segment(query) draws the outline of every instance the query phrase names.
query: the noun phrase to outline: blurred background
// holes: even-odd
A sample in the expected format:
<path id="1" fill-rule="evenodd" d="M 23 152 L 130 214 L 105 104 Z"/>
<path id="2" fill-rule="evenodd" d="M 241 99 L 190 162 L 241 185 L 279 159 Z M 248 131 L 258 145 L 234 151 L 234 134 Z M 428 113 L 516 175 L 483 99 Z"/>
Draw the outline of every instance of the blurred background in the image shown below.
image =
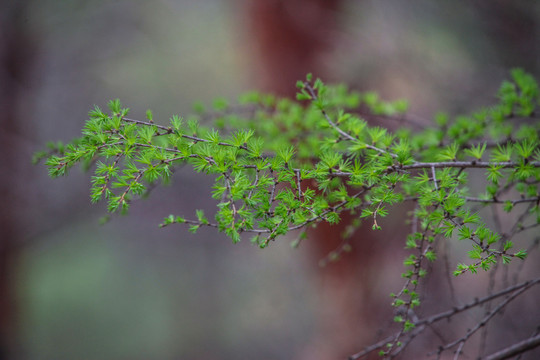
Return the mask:
<path id="1" fill-rule="evenodd" d="M 192 175 L 187 167 L 176 172 L 171 186 L 157 188 L 149 199 L 135 202 L 128 217 L 115 217 L 104 226 L 98 223 L 106 208 L 89 204 L 89 176 L 76 168 L 68 177 L 51 181 L 44 166 L 31 166 L 32 153 L 43 148 L 46 141 L 67 141 L 77 136 L 93 104 L 104 107 L 109 99 L 118 98 L 131 109 L 131 117 L 140 118 L 151 108 L 158 122 L 165 122 L 172 114 L 188 115 L 194 102 L 210 103 L 218 96 L 233 101 L 238 94 L 256 88 L 286 96 L 293 95 L 295 82 L 310 71 L 327 82 L 344 82 L 359 90 L 377 90 L 385 99 L 409 98 L 413 115 L 428 121 L 440 109 L 456 115 L 494 102 L 495 92 L 511 67 L 521 67 L 538 78 L 540 74 L 540 3 L 536 1 L 446 1 L 230 0 L 81 1 L 33 0 L 6 0 L 0 4 L 0 170 L 0 359 L 340 359 L 366 345 L 391 314 L 386 296 L 381 315 L 355 319 L 357 312 L 339 312 L 352 307 L 367 292 L 384 296 L 400 287 L 402 243 L 376 264 L 388 263 L 387 282 L 362 285 L 364 293 L 349 297 L 359 280 L 338 266 L 318 267 L 322 252 L 309 245 L 293 251 L 287 238 L 262 251 L 245 241 L 234 246 L 227 238 L 210 230 L 193 235 L 181 227 L 157 228 L 158 223 L 170 213 L 191 215 L 195 208 L 213 209 L 209 199 L 211 179 Z M 539 312 L 533 298 L 529 298 L 530 320 L 538 325 Z M 365 277 L 381 270 L 362 270 Z M 517 340 L 529 334 L 515 333 Z M 354 325 L 343 325 L 353 318 Z"/>

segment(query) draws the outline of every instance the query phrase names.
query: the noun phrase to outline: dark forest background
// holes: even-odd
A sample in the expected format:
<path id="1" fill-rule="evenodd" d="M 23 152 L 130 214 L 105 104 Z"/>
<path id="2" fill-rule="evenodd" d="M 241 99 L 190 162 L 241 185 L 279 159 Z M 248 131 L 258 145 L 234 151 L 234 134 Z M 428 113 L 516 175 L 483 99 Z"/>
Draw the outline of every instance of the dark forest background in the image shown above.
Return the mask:
<path id="1" fill-rule="evenodd" d="M 428 120 L 440 109 L 456 115 L 494 102 L 493 95 L 511 67 L 520 67 L 540 77 L 540 3 L 536 1 L 303 1 L 268 1 L 266 5 L 249 0 L 223 1 L 210 0 L 104 1 L 6 0 L 0 7 L 0 359 L 284 359 L 308 357 L 314 339 L 325 340 L 321 317 L 330 312 L 319 292 L 320 271 L 317 258 L 304 249 L 292 250 L 287 238 L 262 251 L 246 242 L 233 246 L 227 238 L 210 230 L 193 235 L 180 226 L 160 230 L 157 225 L 168 213 L 191 214 L 194 207 L 212 209 L 209 199 L 211 179 L 192 175 L 187 167 L 175 173 L 173 186 L 155 189 L 150 199 L 134 203 L 129 217 L 116 217 L 103 226 L 98 225 L 105 208 L 89 204 L 89 176 L 76 169 L 65 179 L 51 180 L 43 166 L 32 167 L 31 156 L 49 140 L 67 141 L 77 136 L 93 104 L 104 107 L 108 100 L 119 97 L 135 118 L 143 118 L 146 109 L 152 109 L 157 121 L 165 121 L 173 114 L 187 115 L 196 101 L 210 104 L 216 96 L 233 100 L 240 93 L 255 88 L 293 95 L 295 81 L 311 71 L 328 82 L 344 82 L 359 90 L 376 90 L 386 99 L 407 98 L 416 117 Z M 389 256 L 388 283 L 372 291 L 388 294 L 400 285 L 401 256 Z M 532 307 L 532 319 L 539 317 L 538 307 Z M 347 344 L 347 348 L 361 348 L 359 344 Z"/>

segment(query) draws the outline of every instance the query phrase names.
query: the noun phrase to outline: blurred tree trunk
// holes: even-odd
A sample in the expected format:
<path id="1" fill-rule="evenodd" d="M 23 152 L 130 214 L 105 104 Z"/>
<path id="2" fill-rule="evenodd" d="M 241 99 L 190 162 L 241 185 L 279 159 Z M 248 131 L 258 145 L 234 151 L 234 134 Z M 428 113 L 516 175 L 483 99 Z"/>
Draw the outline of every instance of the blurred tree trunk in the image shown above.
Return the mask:
<path id="1" fill-rule="evenodd" d="M 394 256 L 400 253 L 403 245 L 391 240 L 406 230 L 400 225 L 392 224 L 381 232 L 373 232 L 368 225 L 360 228 L 351 239 L 353 251 L 316 273 L 319 283 L 320 308 L 324 311 L 319 317 L 317 334 L 304 353 L 300 355 L 300 359 L 328 359 L 345 358 L 375 340 L 376 331 L 386 324 L 380 321 L 391 318 L 388 294 L 376 293 L 385 264 L 402 263 Z M 255 52 L 254 70 L 260 88 L 283 96 L 294 97 L 296 81 L 304 79 L 308 71 L 328 81 L 331 74 L 325 70 L 321 58 L 331 45 L 339 26 L 338 11 L 343 0 L 270 0 L 266 1 L 248 0 L 249 33 Z M 516 65 L 510 63 L 516 54 L 508 54 L 507 48 L 515 48 L 522 56 L 520 64 L 538 65 L 535 54 L 538 49 L 538 39 L 532 34 L 528 37 L 522 36 L 531 26 L 538 14 L 526 12 L 529 7 L 500 0 L 495 3 L 484 1 L 475 5 L 482 10 L 480 20 L 497 47 L 503 65 L 510 67 Z M 314 264 L 341 245 L 340 235 L 353 217 L 344 218 L 338 226 L 319 225 L 302 246 L 307 247 Z M 404 212 L 408 209 L 399 209 L 396 213 Z M 377 123 L 368 118 L 372 126 Z M 378 358 L 378 354 L 372 354 L 373 358 Z"/>
<path id="2" fill-rule="evenodd" d="M 321 62 L 321 56 L 332 46 L 333 32 L 338 26 L 337 11 L 342 0 L 267 0 L 263 1 L 247 0 L 249 31 L 254 52 L 254 72 L 257 77 L 256 81 L 261 89 L 283 96 L 294 97 L 296 92 L 295 81 L 305 79 L 307 72 L 314 72 L 314 76 L 328 75 Z"/>
<path id="3" fill-rule="evenodd" d="M 261 88 L 281 96 L 295 97 L 296 81 L 304 79 L 308 71 L 328 81 L 331 71 L 326 71 L 321 60 L 325 52 L 329 50 L 338 31 L 338 17 L 341 0 L 272 0 L 264 1 L 250 0 L 248 3 L 251 41 L 255 49 L 256 60 L 254 70 L 258 77 L 256 81 Z M 318 316 L 318 327 L 315 337 L 299 358 L 304 359 L 330 359 L 345 358 L 357 351 L 362 344 L 373 340 L 373 328 L 371 324 L 382 318 L 377 316 L 381 309 L 380 302 L 371 290 L 377 278 L 373 276 L 373 266 L 382 250 L 371 230 L 366 227 L 359 230 L 351 241 L 353 245 L 352 252 L 317 272 L 320 307 L 322 311 Z M 307 247 L 314 266 L 332 251 L 340 247 L 342 240 L 340 235 L 350 223 L 351 216 L 336 226 L 321 224 L 311 233 L 309 239 L 301 245 Z"/>
<path id="4" fill-rule="evenodd" d="M 22 147 L 21 139 L 23 134 L 22 119 L 20 113 L 24 83 L 28 79 L 32 64 L 33 52 L 33 45 L 25 18 L 28 2 L 20 1 L 7 1 L 0 5 L 0 110 L 0 143 L 2 147 L 2 159 L 0 163 L 0 198 L 1 202 L 0 215 L 0 359 L 12 359 L 16 357 L 16 350 L 18 343 L 18 335 L 15 281 L 15 266 L 21 241 L 21 233 L 20 220 L 23 216 L 20 205 L 21 183 L 25 180 L 20 178 L 22 165 L 28 166 L 30 159 L 21 159 Z"/>

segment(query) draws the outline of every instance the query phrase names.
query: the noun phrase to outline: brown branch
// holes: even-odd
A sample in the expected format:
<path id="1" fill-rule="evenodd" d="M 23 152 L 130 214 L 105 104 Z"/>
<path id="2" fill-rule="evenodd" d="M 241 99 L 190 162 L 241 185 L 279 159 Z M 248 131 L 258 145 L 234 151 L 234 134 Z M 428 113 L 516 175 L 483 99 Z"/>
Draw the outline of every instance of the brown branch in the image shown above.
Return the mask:
<path id="1" fill-rule="evenodd" d="M 502 200 L 497 198 L 485 199 L 478 198 L 472 197 L 463 197 L 466 201 L 473 202 L 490 203 L 503 204 L 508 202 L 512 204 L 513 205 L 521 203 L 534 202 L 540 202 L 540 195 L 539 197 L 527 198 L 512 200 Z"/>
<path id="2" fill-rule="evenodd" d="M 513 292 L 521 289 L 525 287 L 529 287 L 540 283 L 540 278 L 535 278 L 537 279 L 526 281 L 521 283 L 507 288 L 488 296 L 484 297 L 480 299 L 475 299 L 474 301 L 469 303 L 438 314 L 433 315 L 427 318 L 419 320 L 415 325 L 431 324 L 440 320 L 451 317 L 456 314 L 467 310 L 471 308 L 475 307 L 499 297 Z"/>
<path id="3" fill-rule="evenodd" d="M 342 136 L 346 139 L 352 141 L 358 142 L 360 140 L 352 136 L 348 133 L 344 131 L 335 123 L 334 123 L 325 110 L 321 108 L 321 113 L 329 124 Z M 387 151 L 368 144 L 364 144 L 366 148 L 371 149 L 383 154 L 387 154 L 394 158 L 397 158 L 397 155 Z M 308 91 L 312 99 L 316 101 L 318 98 L 314 88 L 313 88 L 309 82 L 304 82 L 304 86 Z"/>
<path id="4" fill-rule="evenodd" d="M 159 129 L 166 131 L 166 133 L 172 134 L 174 130 L 170 127 L 165 126 L 139 120 L 123 117 L 122 120 L 126 122 L 134 123 L 140 125 L 149 126 L 153 126 Z M 196 136 L 193 136 L 182 134 L 180 136 L 187 139 L 192 140 L 196 142 L 213 143 L 211 140 L 204 139 Z M 234 147 L 242 149 L 247 151 L 248 147 L 244 145 L 238 146 L 228 143 L 223 142 L 219 142 L 217 145 L 230 147 Z M 159 135 L 164 135 L 163 133 Z"/>
<path id="5" fill-rule="evenodd" d="M 510 161 L 504 162 L 500 162 L 478 161 L 472 160 L 474 161 L 461 161 L 439 162 L 433 162 L 429 163 L 423 162 L 417 162 L 413 164 L 409 165 L 405 165 L 399 168 L 405 170 L 410 169 L 437 168 L 485 168 L 494 167 L 511 168 L 520 165 L 519 163 Z M 534 167 L 540 167 L 540 162 L 530 162 L 528 163 Z"/>
<path id="6" fill-rule="evenodd" d="M 520 291 L 517 295 L 528 288 L 540 283 L 540 278 L 536 278 L 507 288 L 482 298 L 478 299 L 466 304 L 419 320 L 414 323 L 416 327 L 413 331 L 410 336 L 415 336 L 424 330 L 426 325 L 428 326 L 438 321 L 449 318 L 459 313 L 470 309 L 502 296 L 518 291 Z M 349 357 L 350 360 L 356 360 L 361 358 L 372 352 L 385 346 L 397 336 L 394 334 L 385 338 L 377 343 L 367 346 L 361 351 Z"/>
<path id="7" fill-rule="evenodd" d="M 500 360 L 507 359 L 511 357 L 525 352 L 533 349 L 540 346 L 540 334 L 532 337 L 514 344 L 508 347 L 490 355 L 486 356 L 483 360 Z"/>
<path id="8" fill-rule="evenodd" d="M 456 345 L 460 344 L 460 348 L 462 347 L 461 344 L 465 343 L 474 333 L 484 326 L 490 321 L 492 317 L 499 313 L 509 303 L 524 292 L 529 288 L 534 285 L 534 283 L 530 283 L 521 288 L 510 295 L 504 300 L 500 303 L 474 326 L 474 327 L 470 329 L 460 338 L 452 342 L 440 347 L 437 352 L 440 353 L 445 350 L 452 348 Z"/>

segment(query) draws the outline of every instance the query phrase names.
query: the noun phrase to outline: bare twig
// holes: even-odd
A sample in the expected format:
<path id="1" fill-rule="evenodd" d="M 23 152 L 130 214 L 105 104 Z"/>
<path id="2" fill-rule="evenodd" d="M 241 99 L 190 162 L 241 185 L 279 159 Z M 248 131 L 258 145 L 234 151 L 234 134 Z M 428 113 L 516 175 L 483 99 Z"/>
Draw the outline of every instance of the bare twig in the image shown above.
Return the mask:
<path id="1" fill-rule="evenodd" d="M 419 320 L 414 323 L 415 327 L 412 333 L 415 337 L 417 332 L 422 332 L 426 326 L 427 326 L 444 319 L 448 319 L 460 313 L 481 305 L 496 298 L 510 294 L 514 297 L 520 294 L 531 287 L 540 283 L 540 278 L 536 278 L 504 289 L 492 294 L 460 306 L 455 307 L 451 309 Z M 374 344 L 367 346 L 361 351 L 349 357 L 350 360 L 356 360 L 361 358 L 372 352 L 385 346 L 396 337 L 397 333 L 396 334 L 389 336 Z M 496 308 L 498 309 L 501 304 L 506 305 L 508 298 Z M 455 345 L 459 342 L 454 342 Z"/>
<path id="2" fill-rule="evenodd" d="M 510 295 L 504 300 L 501 302 L 491 311 L 479 322 L 472 328 L 467 330 L 466 334 L 460 338 L 452 342 L 440 347 L 438 351 L 441 352 L 445 350 L 449 349 L 459 344 L 465 343 L 474 333 L 484 326 L 490 321 L 492 317 L 499 313 L 501 310 L 505 308 L 508 303 L 524 292 L 529 288 L 534 285 L 534 283 L 530 283 L 517 290 Z"/>
<path id="3" fill-rule="evenodd" d="M 490 355 L 485 357 L 483 360 L 500 360 L 507 359 L 513 356 L 521 354 L 525 352 L 533 349 L 540 346 L 540 334 L 529 338 L 514 344 L 508 347 Z"/>

